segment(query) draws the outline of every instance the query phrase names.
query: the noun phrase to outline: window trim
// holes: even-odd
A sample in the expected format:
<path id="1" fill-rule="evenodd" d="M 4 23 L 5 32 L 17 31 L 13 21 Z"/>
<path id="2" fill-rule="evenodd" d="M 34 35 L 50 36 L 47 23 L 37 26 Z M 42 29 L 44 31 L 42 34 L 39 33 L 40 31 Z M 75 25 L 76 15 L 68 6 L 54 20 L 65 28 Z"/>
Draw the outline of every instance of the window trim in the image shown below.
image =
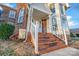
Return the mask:
<path id="1" fill-rule="evenodd" d="M 15 18 L 16 14 L 17 13 L 13 10 L 10 10 L 9 13 L 9 18 Z"/>
<path id="2" fill-rule="evenodd" d="M 18 21 L 19 24 L 22 24 L 24 15 L 25 9 L 23 8 L 21 8 L 19 12 Z M 22 13 L 22 11 L 23 11 L 23 12 Z"/>

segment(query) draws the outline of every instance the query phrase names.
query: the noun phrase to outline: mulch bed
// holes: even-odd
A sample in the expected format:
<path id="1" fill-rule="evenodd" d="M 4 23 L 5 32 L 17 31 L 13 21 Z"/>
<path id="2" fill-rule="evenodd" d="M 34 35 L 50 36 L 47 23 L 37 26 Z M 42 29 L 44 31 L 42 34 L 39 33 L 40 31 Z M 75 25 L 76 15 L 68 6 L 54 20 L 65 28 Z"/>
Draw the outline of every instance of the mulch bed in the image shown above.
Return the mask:
<path id="1" fill-rule="evenodd" d="M 16 41 L 18 42 L 7 40 L 9 41 L 1 41 L 0 39 L 0 56 L 31 56 L 35 55 L 34 50 L 34 49 L 31 44 L 32 43 L 28 42 L 25 43 L 21 41 Z"/>
<path id="2" fill-rule="evenodd" d="M 73 42 L 70 46 L 74 48 L 79 49 L 79 40 L 77 40 Z"/>

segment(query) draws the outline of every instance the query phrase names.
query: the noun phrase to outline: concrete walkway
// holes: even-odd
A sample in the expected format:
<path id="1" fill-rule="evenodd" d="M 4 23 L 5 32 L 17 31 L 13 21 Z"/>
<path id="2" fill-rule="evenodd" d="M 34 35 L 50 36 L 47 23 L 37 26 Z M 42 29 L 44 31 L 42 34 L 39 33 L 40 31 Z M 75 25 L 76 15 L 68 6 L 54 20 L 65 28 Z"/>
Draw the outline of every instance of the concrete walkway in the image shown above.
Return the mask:
<path id="1" fill-rule="evenodd" d="M 61 49 L 48 53 L 40 55 L 42 56 L 79 56 L 79 50 L 74 48 L 68 47 L 66 48 Z"/>

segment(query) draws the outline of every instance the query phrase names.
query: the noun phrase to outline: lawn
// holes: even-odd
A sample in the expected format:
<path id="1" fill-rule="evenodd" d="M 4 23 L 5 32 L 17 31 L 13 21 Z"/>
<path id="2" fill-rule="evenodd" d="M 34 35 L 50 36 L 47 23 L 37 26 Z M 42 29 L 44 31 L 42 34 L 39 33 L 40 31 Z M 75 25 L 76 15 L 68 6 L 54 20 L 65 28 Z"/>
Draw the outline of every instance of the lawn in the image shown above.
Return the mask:
<path id="1" fill-rule="evenodd" d="M 34 50 L 34 49 L 31 45 L 31 43 L 27 42 L 25 43 L 21 41 L 16 42 L 14 41 L 7 40 L 6 42 L 6 40 L 4 41 L 0 40 L 0 56 L 30 56 L 35 55 Z"/>

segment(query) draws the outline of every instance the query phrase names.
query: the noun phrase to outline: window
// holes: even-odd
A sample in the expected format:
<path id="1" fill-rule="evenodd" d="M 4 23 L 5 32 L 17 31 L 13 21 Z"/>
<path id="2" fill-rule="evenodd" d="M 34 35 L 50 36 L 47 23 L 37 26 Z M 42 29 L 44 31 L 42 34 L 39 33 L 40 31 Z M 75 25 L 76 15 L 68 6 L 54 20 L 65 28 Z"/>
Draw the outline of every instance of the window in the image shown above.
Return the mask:
<path id="1" fill-rule="evenodd" d="M 55 14 L 55 5 L 54 4 L 50 4 L 50 8 L 53 14 L 54 12 Z"/>
<path id="2" fill-rule="evenodd" d="M 55 13 L 55 8 L 54 8 L 50 10 L 53 12 L 51 13 Z"/>
<path id="3" fill-rule="evenodd" d="M 10 18 L 15 18 L 15 16 L 16 12 L 12 10 L 10 10 L 9 15 Z"/>
<path id="4" fill-rule="evenodd" d="M 22 8 L 19 13 L 18 19 L 18 23 L 22 23 L 23 21 L 24 12 L 24 8 Z"/>
<path id="5" fill-rule="evenodd" d="M 56 25 L 57 23 L 56 24 L 56 20 L 55 16 L 53 17 L 52 18 L 52 25 Z"/>
<path id="6" fill-rule="evenodd" d="M 65 17 L 61 17 L 61 22 L 62 28 L 66 30 L 68 28 L 66 18 Z"/>
<path id="7" fill-rule="evenodd" d="M 3 12 L 3 9 L 0 5 L 0 16 L 1 16 Z"/>
<path id="8" fill-rule="evenodd" d="M 52 32 L 55 36 L 56 34 L 57 26 L 56 17 L 52 17 Z"/>
<path id="9" fill-rule="evenodd" d="M 64 14 L 63 5 L 64 4 L 60 4 L 60 10 L 61 14 Z"/>

